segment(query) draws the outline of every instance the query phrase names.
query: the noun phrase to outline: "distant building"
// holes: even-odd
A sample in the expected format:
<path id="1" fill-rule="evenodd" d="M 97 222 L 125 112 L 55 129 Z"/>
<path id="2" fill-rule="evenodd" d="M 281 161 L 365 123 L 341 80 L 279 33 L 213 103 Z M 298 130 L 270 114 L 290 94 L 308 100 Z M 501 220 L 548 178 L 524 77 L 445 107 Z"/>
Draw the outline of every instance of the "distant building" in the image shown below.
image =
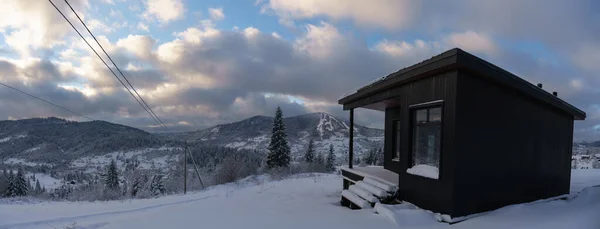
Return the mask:
<path id="1" fill-rule="evenodd" d="M 573 140 L 573 121 L 587 118 L 584 112 L 559 98 L 556 93 L 550 93 L 542 89 L 542 85 L 534 85 L 490 63 L 459 49 L 453 49 L 432 58 L 389 75 L 339 100 L 344 110 L 350 110 L 351 127 L 354 119 L 354 109 L 363 108 L 385 112 L 385 125 L 384 166 L 378 170 L 372 167 L 353 167 L 353 128 L 349 127 L 349 166 L 342 169 L 345 190 L 355 183 L 359 186 L 343 192 L 342 203 L 356 207 L 365 205 L 353 204 L 365 189 L 373 191 L 385 198 L 386 194 L 370 187 L 378 187 L 384 190 L 392 186 L 396 188 L 398 200 L 407 201 L 425 209 L 449 215 L 453 218 L 495 209 L 508 205 L 543 199 L 569 193 Z"/>

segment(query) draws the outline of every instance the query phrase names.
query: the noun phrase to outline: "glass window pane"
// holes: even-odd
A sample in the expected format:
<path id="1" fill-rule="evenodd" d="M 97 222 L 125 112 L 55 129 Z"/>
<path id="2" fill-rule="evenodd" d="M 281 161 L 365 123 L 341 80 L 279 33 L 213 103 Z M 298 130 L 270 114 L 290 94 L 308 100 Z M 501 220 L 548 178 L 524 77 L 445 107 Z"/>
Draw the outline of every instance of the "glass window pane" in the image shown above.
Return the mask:
<path id="1" fill-rule="evenodd" d="M 428 121 L 427 120 L 427 109 L 422 109 L 420 110 L 416 110 L 415 114 L 416 118 L 416 123 L 420 123 Z"/>
<path id="2" fill-rule="evenodd" d="M 400 128 L 400 121 L 395 121 L 395 147 L 394 145 L 395 150 L 394 152 L 393 159 L 397 159 L 398 160 L 400 156 L 400 142 L 401 140 L 400 135 L 401 137 Z"/>
<path id="3" fill-rule="evenodd" d="M 414 111 L 412 119 L 411 141 L 411 166 L 407 170 L 408 173 L 435 179 L 439 179 L 439 174 L 441 146 L 441 127 L 442 115 L 441 106 L 426 108 Z"/>
<path id="4" fill-rule="evenodd" d="M 414 131 L 413 146 L 413 153 L 412 157 L 413 166 L 418 165 L 428 165 L 439 168 L 440 148 L 441 130 L 439 124 L 435 124 L 431 125 L 420 125 L 416 126 Z"/>
<path id="5" fill-rule="evenodd" d="M 441 107 L 437 107 L 429 109 L 429 120 L 430 122 L 437 121 L 441 121 Z"/>

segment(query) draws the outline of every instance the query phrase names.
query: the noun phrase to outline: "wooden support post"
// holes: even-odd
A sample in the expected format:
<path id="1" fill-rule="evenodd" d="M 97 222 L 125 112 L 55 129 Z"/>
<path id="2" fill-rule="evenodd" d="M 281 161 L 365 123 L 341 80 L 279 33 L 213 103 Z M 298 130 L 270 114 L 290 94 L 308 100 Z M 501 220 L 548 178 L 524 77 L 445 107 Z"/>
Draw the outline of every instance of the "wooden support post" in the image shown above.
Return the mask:
<path id="1" fill-rule="evenodd" d="M 353 168 L 353 157 L 354 149 L 353 145 L 354 129 L 354 110 L 353 108 L 349 110 L 350 112 L 349 123 L 350 121 L 349 134 L 349 168 Z"/>
<path id="2" fill-rule="evenodd" d="M 187 170 L 188 172 L 187 167 L 187 151 L 188 149 L 186 144 L 184 151 L 184 194 L 186 194 L 187 190 Z"/>

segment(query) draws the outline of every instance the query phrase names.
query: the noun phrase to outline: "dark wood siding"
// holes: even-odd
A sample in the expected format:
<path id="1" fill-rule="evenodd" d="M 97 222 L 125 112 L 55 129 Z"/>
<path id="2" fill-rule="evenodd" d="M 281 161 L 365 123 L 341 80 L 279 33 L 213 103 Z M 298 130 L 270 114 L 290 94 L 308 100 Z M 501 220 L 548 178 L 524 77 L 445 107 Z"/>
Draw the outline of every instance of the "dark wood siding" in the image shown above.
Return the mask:
<path id="1" fill-rule="evenodd" d="M 400 102 L 398 106 L 386 109 L 385 133 L 385 168 L 399 174 L 399 197 L 423 208 L 449 214 L 452 208 L 452 204 L 454 169 L 454 130 L 455 126 L 454 115 L 457 71 L 451 71 L 419 80 L 380 93 L 390 95 L 395 95 Z M 411 129 L 409 110 L 410 105 L 430 102 L 443 99 L 442 145 L 440 165 L 440 180 L 435 180 L 406 173 L 406 169 L 410 166 L 411 160 L 410 156 L 411 144 L 409 140 Z M 394 135 L 393 124 L 394 120 L 401 120 L 401 152 L 399 162 L 392 161 Z"/>
<path id="2" fill-rule="evenodd" d="M 455 162 L 454 199 L 455 204 L 452 213 L 453 217 L 495 209 L 510 204 L 521 203 L 568 193 L 570 182 L 570 163 L 573 128 L 573 117 L 561 110 L 539 102 L 517 90 L 488 81 L 465 71 L 460 71 L 458 75 L 456 114 Z"/>

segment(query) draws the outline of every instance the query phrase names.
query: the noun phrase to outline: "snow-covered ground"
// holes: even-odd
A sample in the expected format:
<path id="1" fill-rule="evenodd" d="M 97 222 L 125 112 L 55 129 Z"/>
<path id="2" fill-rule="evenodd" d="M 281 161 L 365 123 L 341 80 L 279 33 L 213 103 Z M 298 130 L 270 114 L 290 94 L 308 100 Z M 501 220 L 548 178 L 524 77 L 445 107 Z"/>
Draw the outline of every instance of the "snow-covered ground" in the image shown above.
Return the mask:
<path id="1" fill-rule="evenodd" d="M 322 174 L 304 174 L 280 181 L 270 181 L 267 176 L 251 177 L 237 183 L 215 186 L 208 190 L 186 195 L 176 195 L 153 199 L 87 203 L 89 202 L 76 202 L 8 203 L 0 204 L 0 229 L 9 228 L 63 228 L 75 222 L 78 228 L 142 228 L 146 229 L 159 228 L 259 228 L 344 228 L 461 228 L 466 229 L 483 228 L 487 229 L 524 228 L 549 228 L 596 229 L 600 227 L 600 187 L 588 188 L 600 184 L 600 170 L 573 170 L 573 194 L 566 200 L 541 201 L 534 203 L 515 205 L 496 210 L 454 225 L 436 222 L 434 214 L 405 205 L 387 206 L 388 211 L 384 214 L 376 214 L 373 209 L 357 210 L 350 210 L 339 205 L 342 182 L 340 175 Z M 583 187 L 587 187 L 584 191 L 580 192 Z"/>
<path id="2" fill-rule="evenodd" d="M 98 156 L 88 156 L 79 158 L 75 160 L 71 163 L 71 167 L 76 168 L 88 168 L 88 171 L 95 171 L 94 167 L 95 168 L 103 168 L 107 165 L 110 164 L 111 160 L 115 160 L 118 167 L 123 167 L 126 159 L 137 158 L 140 163 L 140 167 L 145 169 L 154 168 L 166 168 L 171 161 L 177 159 L 178 155 L 170 154 L 166 151 L 180 149 L 175 147 L 161 147 L 159 148 L 149 148 L 138 150 L 129 151 L 123 152 L 120 151 Z M 146 156 L 146 154 L 154 151 L 165 151 L 165 156 L 150 158 Z"/>
<path id="3" fill-rule="evenodd" d="M 44 187 L 49 190 L 59 187 L 62 183 L 62 181 L 53 177 L 52 178 L 49 174 L 39 173 L 34 173 L 36 174 L 30 173 L 25 174 L 29 177 L 32 175 L 35 175 L 35 178 L 39 181 L 41 186 Z M 35 187 L 35 183 L 32 183 L 32 186 Z"/>
<path id="4" fill-rule="evenodd" d="M 4 161 L 5 164 L 21 165 L 32 166 L 49 165 L 51 164 L 43 163 L 31 162 L 23 159 L 17 158 L 9 158 Z"/>

